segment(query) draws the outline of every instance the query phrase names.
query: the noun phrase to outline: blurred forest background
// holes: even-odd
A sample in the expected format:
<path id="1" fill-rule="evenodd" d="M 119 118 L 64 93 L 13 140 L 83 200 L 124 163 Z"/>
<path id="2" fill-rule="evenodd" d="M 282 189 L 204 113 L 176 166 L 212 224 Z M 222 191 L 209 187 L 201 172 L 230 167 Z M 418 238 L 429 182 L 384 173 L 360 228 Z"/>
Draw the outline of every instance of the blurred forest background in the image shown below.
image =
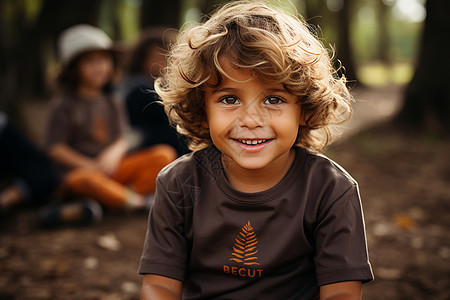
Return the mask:
<path id="1" fill-rule="evenodd" d="M 331 45 L 336 51 L 336 56 L 345 67 L 346 76 L 357 86 L 370 85 L 408 84 L 417 70 L 415 86 L 408 95 L 411 105 L 407 105 L 405 117 L 420 125 L 436 126 L 440 123 L 449 122 L 450 109 L 449 92 L 445 90 L 448 77 L 448 62 L 445 45 L 449 43 L 445 36 L 449 33 L 448 1 L 433 0 L 380 0 L 294 0 L 290 1 L 273 1 L 291 13 L 300 13 L 306 20 L 314 25 L 325 45 Z M 62 30 L 74 24 L 87 23 L 101 27 L 117 42 L 126 45 L 134 40 L 142 28 L 153 25 L 164 25 L 177 28 L 186 23 L 199 21 L 223 0 L 182 0 L 162 1 L 140 0 L 91 0 L 71 1 L 49 0 L 0 0 L 0 109 L 6 111 L 15 118 L 20 118 L 21 105 L 24 100 L 48 98 L 52 90 L 52 84 L 58 71 L 56 44 L 57 37 Z M 436 86 L 436 92 L 429 93 L 431 86 Z"/>
<path id="2" fill-rule="evenodd" d="M 366 221 L 369 249 L 376 280 L 364 287 L 364 299 L 450 299 L 450 237 L 448 232 L 450 205 L 450 141 L 448 132 L 450 128 L 450 61 L 449 56 L 450 0 L 280 0 L 271 2 L 294 14 L 298 13 L 315 26 L 318 36 L 328 48 L 334 48 L 336 57 L 345 67 L 345 72 L 355 96 L 355 117 L 343 138 L 328 149 L 327 154 L 345 167 L 360 183 Z M 125 52 L 135 41 L 142 28 L 163 25 L 179 29 L 186 23 L 199 22 L 225 0 L 0 0 L 0 110 L 5 112 L 37 142 L 44 123 L 46 105 L 54 90 L 54 81 L 59 70 L 56 40 L 61 31 L 74 24 L 85 23 L 99 26 L 109 34 Z M 136 272 L 146 227 L 146 215 L 109 215 L 95 228 L 68 228 L 52 231 L 39 230 L 33 223 L 35 211 L 26 211 L 11 218 L 6 225 L 0 222 L 0 299 L 138 299 L 141 278 Z M 105 238 L 114 241 L 119 247 L 104 247 L 100 241 Z"/>

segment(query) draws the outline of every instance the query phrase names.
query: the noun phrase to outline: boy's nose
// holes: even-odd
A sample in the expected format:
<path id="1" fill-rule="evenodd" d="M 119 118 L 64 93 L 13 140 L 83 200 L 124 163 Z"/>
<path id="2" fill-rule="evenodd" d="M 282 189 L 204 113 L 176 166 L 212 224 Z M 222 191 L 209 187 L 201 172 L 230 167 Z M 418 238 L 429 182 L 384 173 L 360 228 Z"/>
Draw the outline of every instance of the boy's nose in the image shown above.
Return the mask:
<path id="1" fill-rule="evenodd" d="M 265 114 L 266 112 L 262 108 L 257 105 L 256 101 L 253 102 L 243 107 L 241 111 L 239 121 L 239 125 L 242 127 L 246 127 L 250 129 L 264 126 L 265 118 Z"/>

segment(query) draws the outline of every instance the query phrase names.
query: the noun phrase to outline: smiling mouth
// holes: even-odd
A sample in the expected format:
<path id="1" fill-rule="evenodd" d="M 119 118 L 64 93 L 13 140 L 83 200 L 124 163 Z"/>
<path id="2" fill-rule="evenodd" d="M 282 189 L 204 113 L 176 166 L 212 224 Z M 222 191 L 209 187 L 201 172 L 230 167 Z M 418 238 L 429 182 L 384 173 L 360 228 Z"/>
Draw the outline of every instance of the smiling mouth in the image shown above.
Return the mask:
<path id="1" fill-rule="evenodd" d="M 245 145 L 254 146 L 262 144 L 271 140 L 272 139 L 233 139 L 236 141 L 240 143 Z"/>

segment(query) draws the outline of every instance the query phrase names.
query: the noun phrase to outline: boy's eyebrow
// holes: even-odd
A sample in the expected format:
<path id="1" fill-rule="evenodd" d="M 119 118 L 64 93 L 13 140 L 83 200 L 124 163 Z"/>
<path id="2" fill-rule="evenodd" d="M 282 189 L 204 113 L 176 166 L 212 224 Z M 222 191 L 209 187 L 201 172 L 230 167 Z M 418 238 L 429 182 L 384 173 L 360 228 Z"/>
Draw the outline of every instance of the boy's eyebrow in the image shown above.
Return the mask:
<path id="1" fill-rule="evenodd" d="M 234 93 L 238 91 L 239 91 L 239 89 L 231 88 L 226 88 L 228 87 L 221 88 L 219 87 L 212 90 L 213 95 L 215 93 Z"/>
<path id="2" fill-rule="evenodd" d="M 270 93 L 276 92 L 287 93 L 289 92 L 286 89 L 282 88 L 270 88 L 263 91 Z"/>

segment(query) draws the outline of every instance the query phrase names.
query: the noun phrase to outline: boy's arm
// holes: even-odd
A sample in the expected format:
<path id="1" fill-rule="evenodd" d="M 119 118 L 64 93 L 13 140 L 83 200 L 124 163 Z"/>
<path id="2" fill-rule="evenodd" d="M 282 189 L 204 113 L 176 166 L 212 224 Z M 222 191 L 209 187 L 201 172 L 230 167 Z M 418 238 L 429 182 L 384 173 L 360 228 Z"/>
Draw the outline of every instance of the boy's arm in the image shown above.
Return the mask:
<path id="1" fill-rule="evenodd" d="M 362 285 L 360 281 L 348 281 L 346 282 L 342 282 L 325 285 L 320 287 L 320 300 L 361 300 L 361 293 Z"/>
<path id="2" fill-rule="evenodd" d="M 144 276 L 141 292 L 141 300 L 181 300 L 182 294 L 182 282 L 178 280 L 162 276 L 149 274 Z"/>
<path id="3" fill-rule="evenodd" d="M 128 144 L 124 137 L 120 137 L 100 153 L 97 158 L 97 163 L 100 169 L 105 173 L 109 175 L 113 174 L 119 166 L 121 160 L 125 155 L 128 149 Z"/>
<path id="4" fill-rule="evenodd" d="M 48 149 L 49 156 L 57 163 L 72 169 L 73 168 L 77 168 L 81 167 L 88 168 L 98 168 L 97 164 L 95 160 L 89 157 L 84 155 L 73 149 L 64 143 L 53 143 Z"/>

